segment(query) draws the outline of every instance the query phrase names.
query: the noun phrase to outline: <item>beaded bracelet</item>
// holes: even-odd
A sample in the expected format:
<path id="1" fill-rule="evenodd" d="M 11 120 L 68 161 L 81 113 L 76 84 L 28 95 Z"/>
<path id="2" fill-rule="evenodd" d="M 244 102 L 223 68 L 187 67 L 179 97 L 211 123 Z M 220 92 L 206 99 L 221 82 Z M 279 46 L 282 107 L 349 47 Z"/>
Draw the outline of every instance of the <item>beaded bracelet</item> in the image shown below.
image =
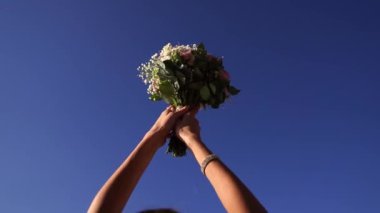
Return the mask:
<path id="1" fill-rule="evenodd" d="M 210 155 L 209 155 L 202 161 L 201 166 L 201 170 L 204 175 L 205 175 L 205 170 L 207 166 L 211 161 L 219 159 L 217 155 L 213 154 L 212 154 Z"/>

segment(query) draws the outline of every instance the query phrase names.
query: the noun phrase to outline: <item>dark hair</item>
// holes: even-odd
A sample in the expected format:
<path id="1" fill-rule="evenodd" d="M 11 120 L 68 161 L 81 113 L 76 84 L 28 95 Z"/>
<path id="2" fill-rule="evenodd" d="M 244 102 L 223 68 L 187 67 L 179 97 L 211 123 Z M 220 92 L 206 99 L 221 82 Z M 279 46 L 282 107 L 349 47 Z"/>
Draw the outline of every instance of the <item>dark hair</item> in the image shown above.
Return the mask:
<path id="1" fill-rule="evenodd" d="M 137 213 L 180 213 L 172 209 L 166 208 L 162 208 L 160 209 L 156 209 L 144 210 Z"/>

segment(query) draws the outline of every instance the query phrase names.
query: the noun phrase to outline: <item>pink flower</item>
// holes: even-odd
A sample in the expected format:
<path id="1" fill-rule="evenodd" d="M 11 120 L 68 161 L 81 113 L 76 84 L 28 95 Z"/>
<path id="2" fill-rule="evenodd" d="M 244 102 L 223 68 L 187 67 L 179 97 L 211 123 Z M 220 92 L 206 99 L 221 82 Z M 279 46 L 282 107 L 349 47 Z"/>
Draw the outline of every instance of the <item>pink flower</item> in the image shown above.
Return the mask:
<path id="1" fill-rule="evenodd" d="M 226 70 L 222 70 L 222 72 L 221 70 L 219 74 L 221 79 L 229 81 L 230 80 L 230 76 L 228 72 Z"/>

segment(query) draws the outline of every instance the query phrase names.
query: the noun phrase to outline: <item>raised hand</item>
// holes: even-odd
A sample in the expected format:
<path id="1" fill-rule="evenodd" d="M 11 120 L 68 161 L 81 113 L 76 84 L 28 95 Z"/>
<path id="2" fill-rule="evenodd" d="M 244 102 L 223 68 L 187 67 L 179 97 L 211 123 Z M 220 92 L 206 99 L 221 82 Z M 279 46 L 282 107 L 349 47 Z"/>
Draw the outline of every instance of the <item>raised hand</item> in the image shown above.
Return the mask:
<path id="1" fill-rule="evenodd" d="M 181 119 L 176 123 L 176 133 L 179 138 L 190 148 L 191 145 L 193 141 L 200 141 L 200 128 L 199 123 L 195 116 L 198 111 L 198 108 L 193 108 L 193 109 L 185 113 Z"/>
<path id="2" fill-rule="evenodd" d="M 173 106 L 169 106 L 163 111 L 156 121 L 152 127 L 149 132 L 158 136 L 160 145 L 161 146 L 165 143 L 165 139 L 169 136 L 170 132 L 174 127 L 178 119 L 186 113 L 189 109 L 189 107 L 180 107 L 176 108 Z"/>

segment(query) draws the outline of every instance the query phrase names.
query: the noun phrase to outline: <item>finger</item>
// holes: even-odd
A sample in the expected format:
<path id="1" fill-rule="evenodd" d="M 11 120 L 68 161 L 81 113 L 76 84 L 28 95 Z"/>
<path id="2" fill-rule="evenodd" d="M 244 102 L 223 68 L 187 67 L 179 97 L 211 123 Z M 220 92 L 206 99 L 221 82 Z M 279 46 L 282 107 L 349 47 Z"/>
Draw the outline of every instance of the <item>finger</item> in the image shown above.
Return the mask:
<path id="1" fill-rule="evenodd" d="M 175 108 L 172 112 L 172 115 L 176 118 L 182 117 L 189 109 L 187 106 L 182 106 L 184 107 L 179 107 Z"/>
<path id="2" fill-rule="evenodd" d="M 183 106 L 175 109 L 175 114 L 179 116 L 183 115 L 184 114 L 189 111 L 189 107 L 187 106 Z"/>
<path id="3" fill-rule="evenodd" d="M 174 108 L 175 110 L 174 106 L 170 105 L 163 111 L 167 114 L 171 112 L 174 112 Z"/>

